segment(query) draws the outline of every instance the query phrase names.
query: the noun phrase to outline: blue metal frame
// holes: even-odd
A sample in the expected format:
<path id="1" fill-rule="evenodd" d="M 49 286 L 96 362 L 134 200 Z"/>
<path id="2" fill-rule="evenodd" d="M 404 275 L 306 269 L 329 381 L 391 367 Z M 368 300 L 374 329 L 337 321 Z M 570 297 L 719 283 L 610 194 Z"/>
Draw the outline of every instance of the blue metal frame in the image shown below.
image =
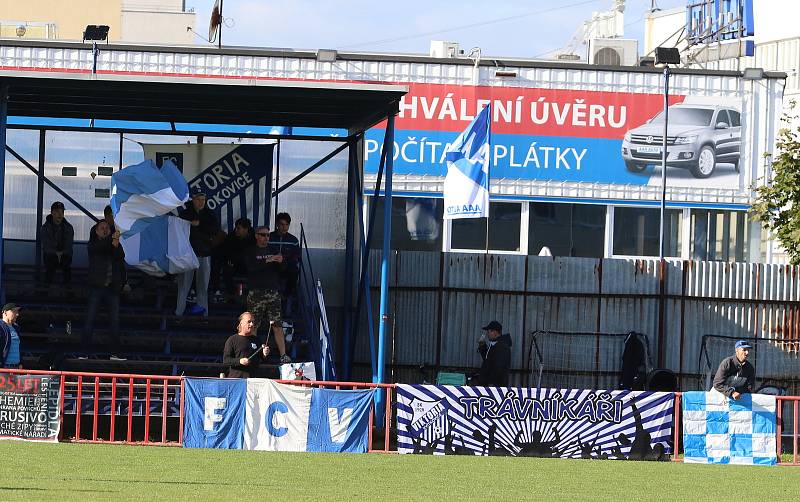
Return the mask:
<path id="1" fill-rule="evenodd" d="M 4 191 L 5 169 L 5 148 L 0 149 L 0 303 L 5 304 L 5 288 L 3 287 L 2 266 L 3 262 L 4 240 L 3 228 L 4 224 L 3 216 L 4 210 Z M 6 143 L 7 120 L 8 104 L 8 85 L 3 85 L 0 89 L 0 146 L 5 147 Z"/>
<path id="2" fill-rule="evenodd" d="M 392 190 L 393 154 L 386 154 L 386 175 L 384 193 L 384 229 L 382 252 L 379 327 L 377 353 L 377 374 L 373 376 L 373 383 L 383 383 L 385 379 L 385 341 L 389 320 L 389 283 L 391 240 Z M 384 148 L 393 148 L 394 140 L 395 114 L 388 117 L 384 144 Z M 376 420 L 379 424 L 383 421 L 385 393 L 381 391 L 376 393 Z"/>

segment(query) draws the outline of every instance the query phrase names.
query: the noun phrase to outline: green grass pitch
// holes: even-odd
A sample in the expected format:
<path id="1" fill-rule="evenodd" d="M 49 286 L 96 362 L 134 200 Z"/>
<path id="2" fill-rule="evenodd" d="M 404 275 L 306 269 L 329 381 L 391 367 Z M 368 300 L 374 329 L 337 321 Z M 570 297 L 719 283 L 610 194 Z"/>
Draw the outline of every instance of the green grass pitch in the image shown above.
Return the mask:
<path id="1" fill-rule="evenodd" d="M 800 467 L 707 466 L 662 462 L 635 462 L 491 457 L 437 457 L 408 455 L 283 453 L 112 445 L 64 444 L 34 444 L 0 440 L 0 500 L 113 500 L 204 501 L 227 500 L 440 500 L 719 500 L 800 501 Z"/>

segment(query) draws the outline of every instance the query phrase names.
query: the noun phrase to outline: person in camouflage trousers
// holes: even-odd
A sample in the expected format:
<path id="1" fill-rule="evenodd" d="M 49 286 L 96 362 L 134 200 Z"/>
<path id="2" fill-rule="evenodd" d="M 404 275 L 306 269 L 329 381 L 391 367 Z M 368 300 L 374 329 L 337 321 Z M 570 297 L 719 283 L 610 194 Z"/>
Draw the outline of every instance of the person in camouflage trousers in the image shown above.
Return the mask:
<path id="1" fill-rule="evenodd" d="M 255 231 L 256 244 L 245 251 L 245 263 L 247 268 L 248 290 L 246 301 L 248 310 L 253 313 L 257 324 L 268 322 L 275 335 L 275 340 L 280 356 L 281 363 L 291 362 L 291 358 L 286 354 L 285 340 L 281 322 L 281 297 L 279 292 L 280 280 L 284 260 L 281 254 L 271 254 L 268 247 L 269 237 L 269 228 L 261 225 Z"/>

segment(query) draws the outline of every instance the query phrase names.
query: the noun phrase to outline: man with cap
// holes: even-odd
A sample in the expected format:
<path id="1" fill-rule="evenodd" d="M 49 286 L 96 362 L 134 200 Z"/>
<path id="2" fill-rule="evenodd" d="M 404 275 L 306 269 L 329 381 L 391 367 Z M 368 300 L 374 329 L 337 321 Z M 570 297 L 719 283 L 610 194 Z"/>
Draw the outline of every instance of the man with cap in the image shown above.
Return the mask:
<path id="1" fill-rule="evenodd" d="M 194 277 L 198 311 L 202 307 L 204 316 L 208 317 L 208 290 L 211 268 L 211 258 L 213 242 L 219 231 L 220 227 L 217 217 L 206 205 L 206 195 L 201 187 L 196 186 L 191 189 L 192 198 L 179 212 L 180 217 L 191 222 L 190 235 L 190 243 L 199 261 L 199 268 L 178 275 L 178 294 L 175 315 L 179 316 L 183 315 L 186 307 L 187 296 L 191 288 L 192 281 Z"/>
<path id="2" fill-rule="evenodd" d="M 43 259 L 45 266 L 45 282 L 51 285 L 57 268 L 62 269 L 64 284 L 71 284 L 71 268 L 73 249 L 74 230 L 72 226 L 64 217 L 64 203 L 57 201 L 51 204 L 51 211 L 41 229 Z"/>
<path id="3" fill-rule="evenodd" d="M 755 373 L 753 365 L 747 359 L 752 346 L 745 340 L 740 340 L 735 343 L 735 354 L 722 360 L 715 375 L 713 383 L 713 388 L 725 395 L 735 400 L 739 399 L 743 393 L 752 393 L 755 382 Z"/>
<path id="4" fill-rule="evenodd" d="M 502 325 L 496 320 L 481 328 L 486 332 L 487 341 L 482 337 L 479 342 L 478 351 L 483 360 L 480 371 L 478 375 L 478 385 L 503 387 L 508 385 L 508 381 L 511 359 L 511 350 L 512 342 L 509 334 L 501 334 L 502 330 Z"/>
<path id="5" fill-rule="evenodd" d="M 2 320 L 0 320 L 0 368 L 22 368 L 20 350 L 20 340 L 18 328 L 16 321 L 19 315 L 20 307 L 13 303 L 6 303 L 2 309 Z"/>

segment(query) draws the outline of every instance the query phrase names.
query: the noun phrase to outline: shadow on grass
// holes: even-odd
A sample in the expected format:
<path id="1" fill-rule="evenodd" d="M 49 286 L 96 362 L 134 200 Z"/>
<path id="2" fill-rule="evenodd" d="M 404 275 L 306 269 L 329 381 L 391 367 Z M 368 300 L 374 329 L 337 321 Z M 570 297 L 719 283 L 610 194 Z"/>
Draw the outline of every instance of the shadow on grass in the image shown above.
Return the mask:
<path id="1" fill-rule="evenodd" d="M 116 493 L 112 490 L 102 490 L 66 488 L 61 489 L 55 488 L 22 487 L 16 487 L 0 486 L 0 492 L 5 491 L 41 491 L 45 492 L 60 491 L 64 491 L 86 493 Z"/>
<path id="2" fill-rule="evenodd" d="M 182 485 L 211 486 L 222 486 L 241 487 L 241 482 L 207 481 L 171 480 L 126 479 L 111 479 L 75 476 L 70 478 L 61 478 L 60 481 L 71 482 L 86 482 L 109 483 L 134 484 Z M 43 490 L 47 491 L 51 489 L 35 488 L 22 488 L 0 487 L 0 490 Z M 258 483 L 248 482 L 249 486 L 256 487 L 274 487 L 276 483 Z M 81 492 L 106 491 L 111 492 L 111 490 L 94 490 L 68 489 L 71 491 Z M 38 477 L 19 477 L 20 480 L 38 480 Z"/>

